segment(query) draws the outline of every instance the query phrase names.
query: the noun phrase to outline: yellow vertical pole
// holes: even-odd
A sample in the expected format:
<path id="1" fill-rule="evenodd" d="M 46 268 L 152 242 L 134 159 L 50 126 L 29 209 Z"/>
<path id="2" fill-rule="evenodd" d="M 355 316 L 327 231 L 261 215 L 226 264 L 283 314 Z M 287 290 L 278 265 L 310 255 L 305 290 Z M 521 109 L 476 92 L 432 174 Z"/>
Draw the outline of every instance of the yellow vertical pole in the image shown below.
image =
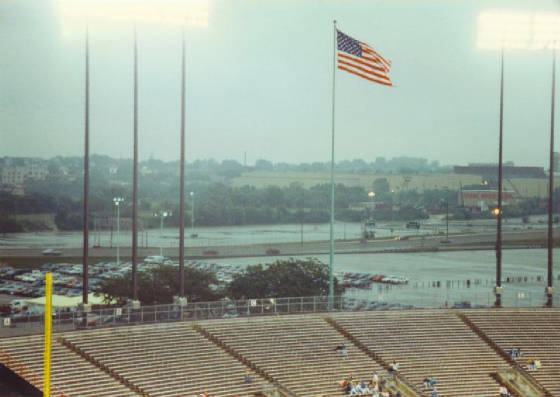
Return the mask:
<path id="1" fill-rule="evenodd" d="M 44 366 L 43 389 L 43 397 L 50 397 L 50 388 L 51 366 L 51 352 L 52 330 L 52 273 L 46 273 L 45 288 L 46 293 L 45 300 L 44 327 Z"/>

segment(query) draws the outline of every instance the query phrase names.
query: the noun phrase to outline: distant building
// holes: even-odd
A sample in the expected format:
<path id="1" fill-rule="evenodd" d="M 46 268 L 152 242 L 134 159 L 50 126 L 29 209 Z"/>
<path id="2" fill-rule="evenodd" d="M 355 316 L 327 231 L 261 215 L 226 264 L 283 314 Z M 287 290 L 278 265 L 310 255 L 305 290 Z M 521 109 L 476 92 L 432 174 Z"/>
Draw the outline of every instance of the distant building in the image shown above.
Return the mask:
<path id="1" fill-rule="evenodd" d="M 22 185 L 25 181 L 29 179 L 39 180 L 43 180 L 47 177 L 48 173 L 47 168 L 41 165 L 32 163 L 27 165 L 19 166 L 8 166 L 3 168 L 1 175 L 1 182 L 6 185 Z"/>
<path id="2" fill-rule="evenodd" d="M 543 167 L 516 166 L 511 162 L 503 163 L 503 178 L 547 178 Z M 497 180 L 498 176 L 498 164 L 470 164 L 467 166 L 454 166 L 454 173 L 459 174 L 478 175 L 484 179 L 493 180 Z"/>
<path id="3" fill-rule="evenodd" d="M 484 211 L 496 206 L 498 202 L 498 190 L 463 190 L 459 192 L 459 203 L 466 207 L 475 208 L 481 211 Z M 505 206 L 515 201 L 517 197 L 514 191 L 502 191 L 502 204 Z"/>

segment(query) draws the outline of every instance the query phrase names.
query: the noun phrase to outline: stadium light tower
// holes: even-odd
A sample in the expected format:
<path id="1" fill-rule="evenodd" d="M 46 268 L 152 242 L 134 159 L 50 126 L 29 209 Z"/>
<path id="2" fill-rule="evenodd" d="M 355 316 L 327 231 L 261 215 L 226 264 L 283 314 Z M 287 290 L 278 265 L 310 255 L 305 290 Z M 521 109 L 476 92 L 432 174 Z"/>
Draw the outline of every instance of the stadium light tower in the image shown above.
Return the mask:
<path id="1" fill-rule="evenodd" d="M 502 183 L 503 179 L 502 154 L 503 128 L 503 104 L 504 82 L 503 74 L 504 66 L 504 50 L 524 50 L 528 51 L 543 50 L 548 50 L 552 52 L 551 108 L 550 151 L 549 194 L 548 251 L 548 282 L 545 292 L 547 296 L 547 306 L 552 306 L 553 292 L 552 222 L 553 214 L 553 177 L 554 173 L 553 164 L 554 124 L 556 51 L 560 46 L 560 13 L 539 13 L 500 11 L 485 11 L 480 14 L 478 20 L 478 34 L 477 45 L 480 50 L 501 50 L 500 106 L 499 145 L 498 186 L 498 206 L 495 210 L 494 214 L 497 218 L 496 267 L 496 306 L 501 306 L 501 297 L 503 290 L 501 286 L 501 234 L 502 208 Z"/>
<path id="2" fill-rule="evenodd" d="M 75 32 L 80 31 L 86 22 L 93 27 L 101 23 L 104 28 L 115 26 L 123 26 L 123 24 L 134 22 L 139 25 L 156 25 L 182 27 L 208 27 L 209 5 L 209 0 L 190 0 L 186 1 L 166 0 L 124 1 L 91 0 L 59 0 L 55 2 L 60 26 L 63 37 L 70 38 L 75 36 Z"/>

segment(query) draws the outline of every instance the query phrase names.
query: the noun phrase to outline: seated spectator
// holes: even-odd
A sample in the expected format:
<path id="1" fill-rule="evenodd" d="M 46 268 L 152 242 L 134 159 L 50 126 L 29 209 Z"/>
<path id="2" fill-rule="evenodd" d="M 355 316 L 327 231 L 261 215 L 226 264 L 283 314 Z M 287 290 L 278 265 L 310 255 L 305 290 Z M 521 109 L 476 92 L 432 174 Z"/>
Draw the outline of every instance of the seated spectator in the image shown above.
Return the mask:
<path id="1" fill-rule="evenodd" d="M 378 393 L 379 391 L 379 383 L 377 382 L 373 382 L 372 381 L 370 389 L 371 387 L 371 389 L 374 393 Z"/>
<path id="2" fill-rule="evenodd" d="M 244 378 L 244 383 L 249 384 L 253 383 L 252 382 L 251 374 L 250 371 L 246 371 Z"/>
<path id="3" fill-rule="evenodd" d="M 432 377 L 428 377 L 423 379 L 423 384 L 425 388 L 430 388 L 436 386 L 437 382 L 438 381 L 434 378 Z"/>
<path id="4" fill-rule="evenodd" d="M 431 393 L 431 397 L 438 397 L 439 395 L 436 387 L 434 387 Z"/>
<path id="5" fill-rule="evenodd" d="M 527 362 L 527 370 L 530 371 L 534 371 L 538 368 L 536 366 L 536 362 L 537 360 L 532 359 L 528 359 Z"/>
<path id="6" fill-rule="evenodd" d="M 400 364 L 394 360 L 393 361 L 390 365 L 389 371 L 388 371 L 390 375 L 394 375 L 398 372 Z"/>
<path id="7" fill-rule="evenodd" d="M 499 390 L 500 397 L 511 397 L 511 395 L 508 390 L 505 386 L 501 386 L 500 385 Z"/>
<path id="8" fill-rule="evenodd" d="M 377 374 L 378 373 L 375 373 L 373 374 L 372 383 L 377 383 L 379 382 L 379 378 Z"/>
<path id="9" fill-rule="evenodd" d="M 345 385 L 342 387 L 344 388 L 343 390 L 345 394 L 350 394 L 352 390 L 352 384 L 350 380 L 346 380 Z"/>
<path id="10" fill-rule="evenodd" d="M 535 359 L 537 360 L 534 360 L 535 370 L 537 370 L 541 368 L 542 366 L 541 361 L 539 359 Z"/>
<path id="11" fill-rule="evenodd" d="M 512 348 L 514 349 L 510 349 L 508 352 L 512 358 L 514 358 L 523 357 L 523 353 L 522 353 L 520 348 Z"/>

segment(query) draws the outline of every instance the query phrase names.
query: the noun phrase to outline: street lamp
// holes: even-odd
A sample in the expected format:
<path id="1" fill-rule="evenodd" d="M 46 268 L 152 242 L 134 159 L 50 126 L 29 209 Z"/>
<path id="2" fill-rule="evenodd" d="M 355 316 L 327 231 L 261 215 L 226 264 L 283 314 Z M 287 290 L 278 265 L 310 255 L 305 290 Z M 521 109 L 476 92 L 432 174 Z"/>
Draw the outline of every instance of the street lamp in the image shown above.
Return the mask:
<path id="1" fill-rule="evenodd" d="M 374 191 L 369 191 L 368 194 L 369 199 L 370 197 L 371 202 L 368 213 L 370 213 L 371 210 L 372 212 L 373 203 L 373 199 L 374 201 L 375 195 L 376 195 Z"/>
<path id="2" fill-rule="evenodd" d="M 491 211 L 494 216 L 496 216 L 500 215 L 502 211 L 501 211 L 499 207 L 496 207 L 491 210 L 493 211 Z"/>
<path id="3" fill-rule="evenodd" d="M 117 263 L 117 268 L 120 264 L 120 205 L 124 200 L 124 198 L 120 197 L 113 197 L 113 202 L 116 207 L 117 211 L 117 245 L 116 249 Z"/>
<path id="4" fill-rule="evenodd" d="M 160 248 L 160 256 L 163 256 L 163 226 L 164 218 L 168 217 L 172 215 L 172 211 L 163 211 L 163 210 L 158 213 L 154 213 L 154 216 L 160 216 L 160 241 L 161 239 Z"/>

